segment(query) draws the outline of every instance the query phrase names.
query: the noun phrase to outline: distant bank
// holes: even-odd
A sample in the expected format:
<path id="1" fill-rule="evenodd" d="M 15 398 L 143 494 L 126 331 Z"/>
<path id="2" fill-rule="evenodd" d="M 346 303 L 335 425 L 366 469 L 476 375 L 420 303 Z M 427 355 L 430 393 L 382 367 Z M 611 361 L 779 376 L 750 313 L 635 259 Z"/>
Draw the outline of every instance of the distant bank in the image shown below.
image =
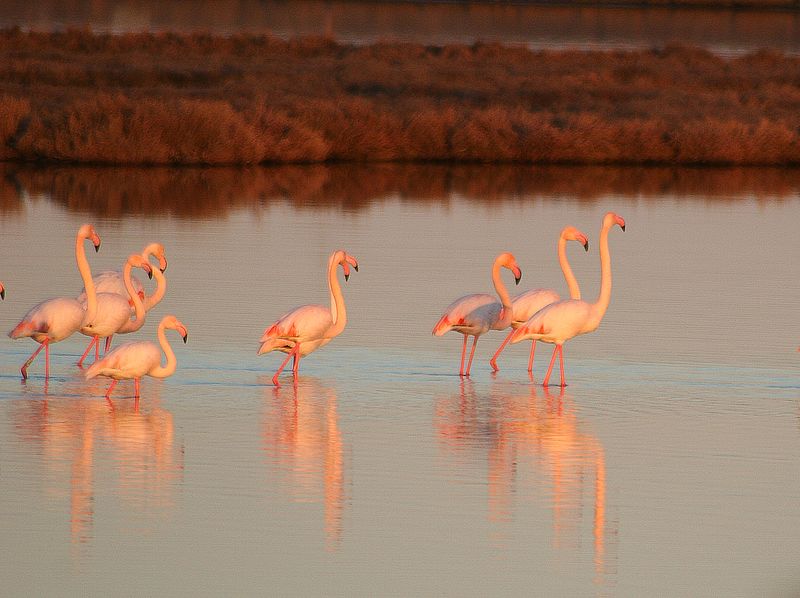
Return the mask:
<path id="1" fill-rule="evenodd" d="M 162 34 L 95 35 L 89 32 L 31 33 L 7 29 L 0 34 L 0 160 L 10 161 L 51 161 L 100 164 L 237 164 L 353 161 L 524 162 L 528 163 L 800 165 L 800 58 L 768 50 L 730 60 L 696 48 L 673 46 L 655 50 L 615 51 L 539 51 L 493 44 L 430 46 L 397 43 L 351 46 L 320 37 L 286 41 L 271 37 Z"/>

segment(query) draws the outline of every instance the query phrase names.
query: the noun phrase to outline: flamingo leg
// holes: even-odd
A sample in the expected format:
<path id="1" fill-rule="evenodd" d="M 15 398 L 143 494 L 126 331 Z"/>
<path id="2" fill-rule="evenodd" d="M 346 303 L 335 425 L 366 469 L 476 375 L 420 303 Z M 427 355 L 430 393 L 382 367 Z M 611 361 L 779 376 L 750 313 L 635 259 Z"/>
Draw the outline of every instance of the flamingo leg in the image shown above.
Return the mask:
<path id="1" fill-rule="evenodd" d="M 295 354 L 293 362 L 293 374 L 296 380 L 298 374 L 300 358 L 299 351 Z"/>
<path id="2" fill-rule="evenodd" d="M 95 362 L 99 360 L 99 338 L 97 335 L 95 338 Z"/>
<path id="3" fill-rule="evenodd" d="M 275 386 L 279 386 L 278 378 L 280 374 L 290 359 L 297 354 L 299 346 L 298 342 L 289 353 L 273 376 L 272 381 Z"/>
<path id="4" fill-rule="evenodd" d="M 81 367 L 84 361 L 91 349 L 93 345 L 99 342 L 98 336 L 93 336 L 89 344 L 86 349 L 77 363 L 78 367 Z"/>
<path id="5" fill-rule="evenodd" d="M 532 372 L 534 357 L 536 345 L 536 341 L 534 338 L 532 341 L 527 371 L 530 373 Z"/>
<path id="6" fill-rule="evenodd" d="M 106 392 L 105 397 L 107 399 L 109 399 L 111 393 L 118 382 L 118 380 L 112 380 L 112 381 Z"/>
<path id="7" fill-rule="evenodd" d="M 464 376 L 464 364 L 466 352 L 467 340 L 467 336 L 465 333 L 464 335 L 460 365 L 459 376 Z"/>
<path id="8" fill-rule="evenodd" d="M 22 366 L 20 370 L 22 375 L 23 379 L 27 379 L 27 369 L 31 364 L 39 353 L 48 343 L 48 339 L 45 339 Z"/>
<path id="9" fill-rule="evenodd" d="M 471 350 L 469 359 L 466 372 L 466 376 L 468 377 L 470 373 L 472 363 L 474 354 L 476 347 L 478 337 L 477 334 L 474 338 L 473 344 Z"/>
<path id="10" fill-rule="evenodd" d="M 134 382 L 135 398 L 139 400 L 140 394 L 140 379 L 138 378 L 134 378 Z"/>
<path id="11" fill-rule="evenodd" d="M 566 386 L 565 376 L 564 372 L 563 355 L 563 344 L 558 346 L 559 351 L 560 371 L 560 380 L 561 384 L 560 384 L 562 388 Z"/>
<path id="12" fill-rule="evenodd" d="M 47 339 L 44 344 L 45 346 L 45 380 L 47 381 L 49 378 L 49 342 Z"/>
<path id="13" fill-rule="evenodd" d="M 514 332 L 514 329 L 512 329 L 494 355 L 490 360 L 490 364 L 494 371 L 499 371 L 499 367 L 497 365 L 496 361 L 498 357 L 508 343 L 510 339 Z"/>
<path id="14" fill-rule="evenodd" d="M 548 368 L 543 382 L 543 386 L 548 386 L 550 376 L 555 362 L 555 358 L 559 348 L 558 344 L 554 348 L 550 363 Z"/>
<path id="15" fill-rule="evenodd" d="M 108 353 L 110 349 L 112 341 L 113 335 L 109 335 L 111 336 L 106 337 L 104 353 L 104 355 Z"/>

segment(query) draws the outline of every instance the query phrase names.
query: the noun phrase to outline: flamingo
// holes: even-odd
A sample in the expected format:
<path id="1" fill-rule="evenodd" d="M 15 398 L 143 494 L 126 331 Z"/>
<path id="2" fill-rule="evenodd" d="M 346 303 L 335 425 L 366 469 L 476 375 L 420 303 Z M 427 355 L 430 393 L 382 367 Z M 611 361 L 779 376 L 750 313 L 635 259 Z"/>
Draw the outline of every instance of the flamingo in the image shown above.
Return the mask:
<path id="1" fill-rule="evenodd" d="M 135 290 L 132 282 L 131 271 L 133 267 L 141 268 L 147 272 L 149 277 L 152 277 L 152 269 L 147 259 L 138 254 L 131 254 L 126 262 L 123 272 L 123 278 L 126 289 L 135 310 L 135 320 L 131 321 L 131 316 L 129 302 L 127 298 L 113 292 L 96 292 L 97 308 L 97 313 L 92 327 L 81 327 L 80 332 L 86 336 L 90 336 L 91 340 L 78 362 L 78 367 L 82 366 L 84 360 L 93 346 L 95 346 L 97 360 L 99 349 L 99 339 L 103 337 L 107 339 L 116 332 L 125 331 L 130 332 L 140 329 L 145 321 L 145 309 L 141 299 Z M 108 339 L 105 346 L 108 348 Z"/>
<path id="2" fill-rule="evenodd" d="M 541 309 L 515 331 L 509 340 L 513 344 L 529 338 L 555 344 L 553 354 L 542 385 L 548 386 L 556 355 L 559 354 L 561 387 L 566 386 L 563 361 L 563 343 L 578 335 L 592 332 L 598 328 L 610 302 L 612 283 L 610 256 L 608 246 L 608 235 L 611 228 L 617 224 L 625 232 L 625 220 L 611 211 L 604 215 L 600 236 L 601 287 L 597 302 L 591 303 L 586 301 L 573 299 L 556 302 Z"/>
<path id="3" fill-rule="evenodd" d="M 328 263 L 328 283 L 331 304 L 330 308 L 320 305 L 306 305 L 298 307 L 280 317 L 276 322 L 266 329 L 260 340 L 260 344 L 257 354 L 262 354 L 277 350 L 288 355 L 273 376 L 272 381 L 275 386 L 279 386 L 278 377 L 288 362 L 293 356 L 293 374 L 296 383 L 300 359 L 326 344 L 343 331 L 347 321 L 346 308 L 337 275 L 337 266 L 341 265 L 344 273 L 345 281 L 349 280 L 350 264 L 358 272 L 358 263 L 355 257 L 348 255 L 344 250 L 337 250 L 331 254 Z"/>
<path id="4" fill-rule="evenodd" d="M 499 371 L 496 360 L 509 341 L 514 331 L 534 314 L 545 306 L 560 300 L 559 294 L 554 289 L 534 289 L 518 295 L 512 302 L 512 315 L 511 330 L 489 362 L 494 371 Z M 579 286 L 566 257 L 566 242 L 570 240 L 579 241 L 587 252 L 589 248 L 587 236 L 574 227 L 568 226 L 561 231 L 557 247 L 558 259 L 570 292 L 570 299 L 581 299 Z M 532 340 L 527 372 L 532 372 L 536 341 Z"/>
<path id="5" fill-rule="evenodd" d="M 83 242 L 89 238 L 98 252 L 101 241 L 91 224 L 83 224 L 77 234 L 75 248 L 76 261 L 87 292 L 86 305 L 76 299 L 64 297 L 47 300 L 33 307 L 8 334 L 12 339 L 30 337 L 41 344 L 21 367 L 22 378 L 27 380 L 27 369 L 41 350 L 45 348 L 45 378 L 49 378 L 49 345 L 67 338 L 82 327 L 92 325 L 97 313 L 97 299 L 89 265 L 85 253 Z"/>
<path id="6" fill-rule="evenodd" d="M 132 282 L 136 292 L 144 303 L 145 312 L 149 311 L 162 300 L 166 291 L 166 279 L 163 275 L 167 267 L 167 262 L 163 245 L 159 243 L 151 243 L 141 252 L 141 256 L 149 261 L 151 256 L 157 258 L 159 262 L 159 270 L 153 270 L 150 276 L 156 279 L 156 292 L 146 297 L 143 284 L 136 276 L 132 276 Z M 100 273 L 93 277 L 97 293 L 115 293 L 127 299 L 129 295 L 126 289 L 122 271 L 118 270 L 108 270 Z M 112 343 L 113 333 L 106 337 L 104 353 L 108 352 Z M 84 288 L 78 297 L 79 301 L 84 302 L 86 297 Z M 116 332 L 121 334 L 136 331 L 139 327 L 132 330 L 123 329 Z M 86 350 L 91 348 L 92 340 Z M 133 301 L 129 300 L 132 309 Z"/>
<path id="7" fill-rule="evenodd" d="M 500 277 L 500 267 L 511 270 L 515 278 L 515 284 L 519 284 L 522 274 L 513 255 L 509 253 L 502 253 L 495 259 L 492 269 L 492 278 L 500 303 L 490 294 L 472 294 L 459 298 L 450 305 L 433 329 L 434 336 L 441 336 L 452 329 L 464 335 L 459 376 L 469 376 L 478 337 L 491 329 L 500 330 L 507 328 L 511 324 L 513 310 L 511 301 L 505 286 Z M 468 335 L 475 337 L 465 373 L 464 362 Z"/>
<path id="8" fill-rule="evenodd" d="M 165 378 L 173 374 L 177 366 L 177 361 L 174 353 L 166 338 L 165 329 L 175 329 L 182 337 L 185 344 L 187 342 L 188 332 L 185 326 L 174 315 L 167 315 L 162 318 L 158 328 L 158 345 L 149 341 L 128 342 L 121 345 L 88 368 L 85 376 L 86 380 L 99 376 L 110 377 L 112 381 L 104 397 L 108 398 L 119 380 L 134 378 L 135 399 L 139 398 L 140 382 L 141 376 L 148 375 L 155 378 Z M 161 355 L 162 349 L 166 357 L 166 366 L 161 366 Z"/>

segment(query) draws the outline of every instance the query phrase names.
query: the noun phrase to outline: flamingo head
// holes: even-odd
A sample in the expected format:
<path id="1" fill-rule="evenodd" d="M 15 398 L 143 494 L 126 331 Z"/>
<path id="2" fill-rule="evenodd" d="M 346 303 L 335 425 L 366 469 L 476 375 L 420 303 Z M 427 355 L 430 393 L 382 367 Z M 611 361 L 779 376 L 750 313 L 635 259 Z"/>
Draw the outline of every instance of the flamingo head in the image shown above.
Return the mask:
<path id="1" fill-rule="evenodd" d="M 94 228 L 92 224 L 85 224 L 80 227 L 78 234 L 78 238 L 83 239 L 90 239 L 95 247 L 95 252 L 99 251 L 101 241 Z"/>
<path id="2" fill-rule="evenodd" d="M 141 255 L 148 260 L 151 255 L 157 258 L 159 262 L 159 268 L 162 273 L 167 269 L 167 262 L 163 245 L 160 243 L 151 243 L 143 250 Z"/>
<path id="3" fill-rule="evenodd" d="M 128 258 L 127 263 L 132 267 L 141 268 L 148 274 L 148 278 L 152 280 L 152 268 L 150 264 L 145 257 L 138 254 L 131 254 Z"/>
<path id="4" fill-rule="evenodd" d="M 508 269 L 511 270 L 515 278 L 515 284 L 519 284 L 522 274 L 521 270 L 517 264 L 514 255 L 509 252 L 506 252 L 499 255 L 495 260 L 495 264 Z"/>
<path id="5" fill-rule="evenodd" d="M 184 343 L 186 343 L 188 338 L 188 331 L 184 324 L 173 315 L 166 315 L 162 320 L 161 324 L 164 328 L 177 330 L 183 339 Z"/>
<path id="6" fill-rule="evenodd" d="M 357 273 L 359 268 L 357 259 L 353 256 L 349 255 L 343 250 L 337 250 L 332 256 L 333 262 L 341 265 L 344 273 L 345 281 L 349 280 L 350 272 L 350 265 Z"/>
<path id="7" fill-rule="evenodd" d="M 620 216 L 613 212 L 607 212 L 604 217 L 603 222 L 603 227 L 609 229 L 615 225 L 621 226 L 620 227 L 624 233 L 626 226 L 625 220 Z"/>
<path id="8" fill-rule="evenodd" d="M 568 240 L 577 241 L 581 243 L 588 253 L 589 247 L 588 237 L 586 235 L 576 228 L 571 226 L 567 226 L 562 230 L 561 234 L 561 238 Z"/>
<path id="9" fill-rule="evenodd" d="M 5 289 L 4 285 L 0 282 L 0 299 L 5 299 Z"/>

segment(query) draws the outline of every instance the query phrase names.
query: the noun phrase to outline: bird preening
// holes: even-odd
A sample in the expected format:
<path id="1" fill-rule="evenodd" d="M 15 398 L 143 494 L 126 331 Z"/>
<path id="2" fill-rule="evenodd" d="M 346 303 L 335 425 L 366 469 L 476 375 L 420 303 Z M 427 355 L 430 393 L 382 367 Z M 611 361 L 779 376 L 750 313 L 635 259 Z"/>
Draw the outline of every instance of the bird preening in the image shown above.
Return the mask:
<path id="1" fill-rule="evenodd" d="M 49 345 L 66 339 L 77 331 L 91 338 L 78 363 L 80 368 L 94 346 L 95 360 L 85 373 L 86 380 L 102 375 L 112 379 L 105 397 L 110 395 L 119 380 L 134 379 L 134 397 L 139 398 L 141 377 L 166 378 L 176 371 L 177 359 L 166 337 L 166 330 L 176 330 L 186 343 L 188 332 L 186 326 L 173 315 L 163 316 L 158 327 L 158 344 L 148 341 L 129 342 L 110 350 L 112 335 L 134 333 L 142 328 L 148 312 L 160 302 L 166 291 L 166 257 L 163 245 L 151 242 L 140 254 L 130 254 L 121 270 L 105 271 L 93 277 L 85 249 L 88 240 L 98 252 L 102 243 L 92 224 L 83 224 L 76 235 L 74 250 L 78 271 L 84 286 L 77 298 L 66 296 L 45 300 L 31 308 L 8 334 L 13 339 L 29 337 L 40 344 L 20 368 L 23 379 L 28 378 L 28 369 L 41 351 L 45 349 L 45 379 L 50 375 Z M 601 287 L 597 300 L 591 303 L 584 300 L 566 255 L 568 241 L 576 241 L 589 251 L 589 241 L 585 234 L 571 225 L 562 229 L 557 246 L 557 256 L 569 293 L 569 299 L 563 299 L 555 289 L 538 288 L 521 293 L 512 299 L 502 276 L 503 269 L 510 271 L 517 286 L 523 273 L 513 253 L 503 252 L 493 260 L 491 278 L 496 295 L 481 293 L 465 295 L 450 304 L 432 329 L 436 337 L 453 330 L 463 336 L 459 373 L 462 377 L 470 376 L 478 338 L 492 330 L 509 331 L 489 362 L 493 371 L 499 371 L 497 360 L 508 344 L 532 340 L 527 371 L 532 372 L 536 341 L 554 344 L 554 349 L 543 383 L 548 386 L 557 354 L 560 361 L 560 385 L 566 385 L 562 347 L 567 340 L 597 330 L 610 303 L 612 282 L 608 235 L 615 225 L 625 230 L 625 219 L 609 211 L 603 218 L 600 234 Z M 259 340 L 257 355 L 278 351 L 286 355 L 272 377 L 272 383 L 278 387 L 280 374 L 293 358 L 292 375 L 296 384 L 301 359 L 327 344 L 344 331 L 347 323 L 347 311 L 338 274 L 340 268 L 345 282 L 359 267 L 357 259 L 340 248 L 329 256 L 326 272 L 330 306 L 314 304 L 303 305 L 290 310 L 267 327 Z M 143 283 L 132 274 L 134 269 L 142 270 L 157 283 L 155 291 L 148 296 Z M 474 340 L 467 360 L 467 343 L 470 335 Z M 104 357 L 100 356 L 100 339 L 105 339 Z M 5 288 L 0 282 L 0 298 L 5 298 Z M 150 259 L 159 261 L 155 268 Z M 162 366 L 162 353 L 167 362 Z"/>

